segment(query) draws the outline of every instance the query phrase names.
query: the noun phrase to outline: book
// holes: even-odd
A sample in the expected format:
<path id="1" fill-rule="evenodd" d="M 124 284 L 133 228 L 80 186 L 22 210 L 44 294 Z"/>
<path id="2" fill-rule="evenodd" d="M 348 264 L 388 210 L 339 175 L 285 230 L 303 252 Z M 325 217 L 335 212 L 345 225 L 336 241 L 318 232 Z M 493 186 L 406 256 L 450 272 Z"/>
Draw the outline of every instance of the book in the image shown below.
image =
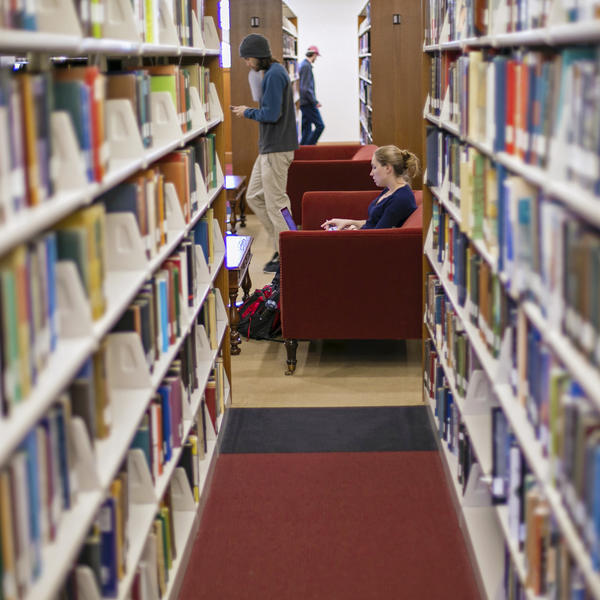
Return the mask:
<path id="1" fill-rule="evenodd" d="M 117 502 L 111 494 L 104 502 L 101 507 L 98 520 L 100 532 L 101 585 L 100 589 L 103 596 L 114 597 L 118 594 L 117 559 Z"/>

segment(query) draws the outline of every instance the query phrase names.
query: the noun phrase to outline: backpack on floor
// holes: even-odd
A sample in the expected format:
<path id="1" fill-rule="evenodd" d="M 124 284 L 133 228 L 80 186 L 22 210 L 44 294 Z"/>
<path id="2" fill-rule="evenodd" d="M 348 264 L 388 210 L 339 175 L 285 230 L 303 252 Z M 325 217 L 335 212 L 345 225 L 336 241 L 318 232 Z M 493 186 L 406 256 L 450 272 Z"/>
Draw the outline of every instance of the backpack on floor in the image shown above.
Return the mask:
<path id="1" fill-rule="evenodd" d="M 278 277 L 274 281 L 260 289 L 255 290 L 239 307 L 240 320 L 238 326 L 238 332 L 245 337 L 259 340 L 276 338 L 281 335 L 280 305 L 280 292 L 278 284 Z"/>

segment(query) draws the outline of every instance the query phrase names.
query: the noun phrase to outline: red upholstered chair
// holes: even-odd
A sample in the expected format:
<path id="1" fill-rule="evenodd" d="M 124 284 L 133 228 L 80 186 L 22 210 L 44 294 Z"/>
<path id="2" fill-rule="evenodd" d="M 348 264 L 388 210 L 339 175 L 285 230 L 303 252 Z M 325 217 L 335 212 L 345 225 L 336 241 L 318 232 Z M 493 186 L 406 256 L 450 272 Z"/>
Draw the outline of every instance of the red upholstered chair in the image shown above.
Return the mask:
<path id="1" fill-rule="evenodd" d="M 418 207 L 401 228 L 377 230 L 343 231 L 322 231 L 319 225 L 328 218 L 336 217 L 365 219 L 369 202 L 379 193 L 372 191 L 352 191 L 348 192 L 309 192 L 304 195 L 302 205 L 304 229 L 300 231 L 285 231 L 280 234 L 281 310 L 282 331 L 287 351 L 287 375 L 295 371 L 297 340 L 330 339 L 420 339 L 422 334 L 422 219 L 421 191 L 414 191 Z"/>
<path id="2" fill-rule="evenodd" d="M 291 211 L 296 223 L 301 224 L 301 203 L 303 194 L 308 191 L 333 190 L 375 190 L 376 186 L 370 176 L 371 160 L 377 146 L 373 145 L 347 144 L 343 145 L 328 145 L 300 146 L 296 151 L 288 172 L 287 192 L 291 201 Z"/>

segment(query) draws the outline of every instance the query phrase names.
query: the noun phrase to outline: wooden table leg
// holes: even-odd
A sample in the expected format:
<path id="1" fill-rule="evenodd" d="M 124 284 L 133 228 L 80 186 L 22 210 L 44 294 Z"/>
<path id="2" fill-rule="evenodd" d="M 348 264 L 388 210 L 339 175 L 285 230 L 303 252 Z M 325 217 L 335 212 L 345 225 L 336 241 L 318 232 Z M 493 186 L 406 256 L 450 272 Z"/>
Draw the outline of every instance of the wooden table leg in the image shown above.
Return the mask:
<path id="1" fill-rule="evenodd" d="M 237 328 L 239 323 L 239 314 L 236 303 L 238 291 L 237 284 L 230 284 L 229 291 L 229 310 L 231 354 L 236 355 L 240 354 L 241 350 L 240 348 L 241 338 Z"/>
<path id="2" fill-rule="evenodd" d="M 245 213 L 246 203 L 246 191 L 245 188 L 243 192 L 240 196 L 239 200 L 240 222 L 240 227 L 246 227 L 246 217 Z"/>
<path id="3" fill-rule="evenodd" d="M 248 269 L 241 283 L 241 286 L 244 293 L 243 294 L 243 298 L 244 302 L 248 297 L 251 289 L 252 283 L 251 281 L 249 269 Z"/>
<path id="4" fill-rule="evenodd" d="M 237 198 L 233 198 L 229 200 L 230 210 L 230 230 L 232 234 L 236 234 L 236 229 L 237 219 L 236 215 L 238 202 Z"/>

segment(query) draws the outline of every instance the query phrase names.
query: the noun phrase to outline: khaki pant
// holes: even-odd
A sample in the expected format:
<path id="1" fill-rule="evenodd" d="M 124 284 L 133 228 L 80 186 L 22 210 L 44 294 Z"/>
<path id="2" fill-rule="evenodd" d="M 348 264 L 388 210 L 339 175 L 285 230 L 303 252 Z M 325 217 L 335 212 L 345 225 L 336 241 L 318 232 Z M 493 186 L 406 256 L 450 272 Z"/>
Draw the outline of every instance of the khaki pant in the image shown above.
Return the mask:
<path id="1" fill-rule="evenodd" d="M 254 164 L 246 193 L 246 201 L 264 227 L 273 245 L 275 251 L 278 252 L 279 232 L 289 229 L 280 212 L 281 208 L 286 207 L 290 208 L 290 201 L 286 191 L 288 170 L 294 156 L 294 151 L 259 154 Z"/>

